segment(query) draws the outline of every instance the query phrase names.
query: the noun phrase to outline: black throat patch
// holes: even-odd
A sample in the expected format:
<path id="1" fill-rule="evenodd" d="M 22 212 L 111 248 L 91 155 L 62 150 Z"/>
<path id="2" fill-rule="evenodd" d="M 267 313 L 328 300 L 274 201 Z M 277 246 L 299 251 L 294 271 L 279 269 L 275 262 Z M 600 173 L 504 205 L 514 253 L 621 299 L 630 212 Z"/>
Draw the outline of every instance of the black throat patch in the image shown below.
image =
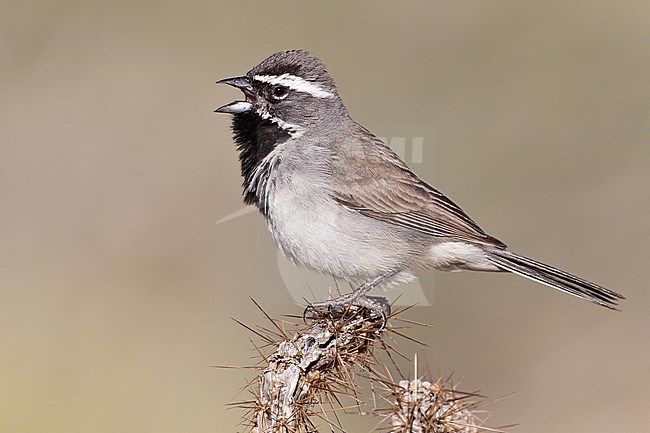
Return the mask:
<path id="1" fill-rule="evenodd" d="M 256 205 L 262 213 L 266 214 L 266 197 L 264 191 L 259 191 L 259 185 L 266 184 L 273 165 L 265 163 L 265 167 L 259 167 L 263 160 L 274 150 L 276 146 L 290 139 L 291 135 L 276 124 L 259 116 L 253 112 L 244 112 L 233 116 L 232 127 L 233 137 L 238 149 L 243 181 L 243 194 L 245 203 Z"/>

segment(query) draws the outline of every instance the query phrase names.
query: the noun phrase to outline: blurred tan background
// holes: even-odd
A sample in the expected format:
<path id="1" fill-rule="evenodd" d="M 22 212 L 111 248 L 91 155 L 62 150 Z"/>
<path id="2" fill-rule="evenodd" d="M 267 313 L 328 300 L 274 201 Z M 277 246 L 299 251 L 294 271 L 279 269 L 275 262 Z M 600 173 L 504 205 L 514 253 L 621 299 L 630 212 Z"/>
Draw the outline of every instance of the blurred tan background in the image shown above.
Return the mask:
<path id="1" fill-rule="evenodd" d="M 650 4 L 646 1 L 590 1 L 550 2 L 490 1 L 311 3 L 100 1 L 1 2 L 0 16 L 0 432 L 12 433 L 235 432 L 241 412 L 225 410 L 251 373 L 213 369 L 213 364 L 249 364 L 253 354 L 247 332 L 229 319 L 263 322 L 248 298 L 254 295 L 275 314 L 300 313 L 282 283 L 273 246 L 257 213 L 219 224 L 215 222 L 242 207 L 237 155 L 230 138 L 229 118 L 211 111 L 239 96 L 234 90 L 213 85 L 217 79 L 243 73 L 271 53 L 286 48 L 310 48 L 326 62 L 353 117 L 363 124 L 395 128 L 430 127 L 435 131 L 435 150 L 429 145 L 415 170 L 463 206 L 487 231 L 507 242 L 513 249 L 587 277 L 626 294 L 622 313 L 613 313 L 511 275 L 422 272 L 420 283 L 435 305 L 413 309 L 407 317 L 436 325 L 432 330 L 414 329 L 411 334 L 430 345 L 429 363 L 462 380 L 462 387 L 496 398 L 519 392 L 490 406 L 490 426 L 519 423 L 514 432 L 639 432 L 650 427 L 650 263 Z M 345 419 L 350 431 L 370 431 L 377 419 Z M 408 354 L 417 348 L 401 345 Z"/>

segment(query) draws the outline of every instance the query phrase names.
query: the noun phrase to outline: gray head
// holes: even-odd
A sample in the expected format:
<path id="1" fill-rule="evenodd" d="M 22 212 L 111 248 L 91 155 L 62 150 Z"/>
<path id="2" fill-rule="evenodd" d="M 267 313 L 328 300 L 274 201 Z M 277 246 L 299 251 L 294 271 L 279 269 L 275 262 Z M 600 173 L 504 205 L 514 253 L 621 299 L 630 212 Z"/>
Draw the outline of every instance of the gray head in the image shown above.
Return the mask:
<path id="1" fill-rule="evenodd" d="M 260 166 L 269 167 L 262 164 L 265 159 L 276 147 L 289 140 L 311 135 L 317 136 L 324 130 L 331 133 L 332 125 L 340 125 L 350 118 L 338 94 L 334 83 L 321 61 L 308 51 L 300 50 L 290 50 L 275 53 L 250 70 L 246 75 L 217 81 L 241 89 L 245 96 L 245 100 L 232 102 L 217 109 L 217 112 L 233 114 L 232 131 L 239 153 L 242 175 L 244 179 L 244 199 L 246 203 L 256 205 L 264 212 L 263 201 L 258 193 L 255 180 L 259 178 Z"/>
<path id="2" fill-rule="evenodd" d="M 317 128 L 334 116 L 348 115 L 338 95 L 336 87 L 322 62 L 309 51 L 301 50 L 289 50 L 275 53 L 250 70 L 245 76 L 225 79 L 218 82 L 231 85 L 242 90 L 246 97 L 246 101 L 236 101 L 220 108 L 216 111 L 234 114 L 252 112 L 264 119 L 272 121 L 282 128 L 294 134 Z"/>

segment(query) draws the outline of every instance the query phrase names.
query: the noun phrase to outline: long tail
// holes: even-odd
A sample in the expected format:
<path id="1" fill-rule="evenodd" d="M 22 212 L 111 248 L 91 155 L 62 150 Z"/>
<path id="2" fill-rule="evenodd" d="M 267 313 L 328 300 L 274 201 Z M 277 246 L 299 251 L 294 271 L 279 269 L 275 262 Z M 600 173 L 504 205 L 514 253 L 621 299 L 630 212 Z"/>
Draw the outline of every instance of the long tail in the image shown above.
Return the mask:
<path id="1" fill-rule="evenodd" d="M 488 260 L 501 269 L 508 271 L 591 302 L 613 310 L 617 310 L 618 300 L 626 299 L 622 295 L 596 284 L 556 268 L 523 256 L 518 255 L 507 250 L 494 248 L 487 251 Z"/>

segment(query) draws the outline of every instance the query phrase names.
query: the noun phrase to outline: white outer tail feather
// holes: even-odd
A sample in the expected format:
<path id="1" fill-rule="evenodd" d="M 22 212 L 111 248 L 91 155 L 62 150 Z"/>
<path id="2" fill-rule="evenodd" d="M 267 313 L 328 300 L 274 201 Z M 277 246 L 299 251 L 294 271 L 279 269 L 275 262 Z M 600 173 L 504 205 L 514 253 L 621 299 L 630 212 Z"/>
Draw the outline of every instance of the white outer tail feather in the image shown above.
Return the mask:
<path id="1" fill-rule="evenodd" d="M 564 271 L 526 257 L 518 255 L 507 250 L 497 249 L 486 249 L 487 258 L 498 267 L 502 269 L 564 292 L 604 307 L 614 310 L 618 310 L 617 305 L 618 300 L 625 299 L 622 295 L 596 284 Z"/>

